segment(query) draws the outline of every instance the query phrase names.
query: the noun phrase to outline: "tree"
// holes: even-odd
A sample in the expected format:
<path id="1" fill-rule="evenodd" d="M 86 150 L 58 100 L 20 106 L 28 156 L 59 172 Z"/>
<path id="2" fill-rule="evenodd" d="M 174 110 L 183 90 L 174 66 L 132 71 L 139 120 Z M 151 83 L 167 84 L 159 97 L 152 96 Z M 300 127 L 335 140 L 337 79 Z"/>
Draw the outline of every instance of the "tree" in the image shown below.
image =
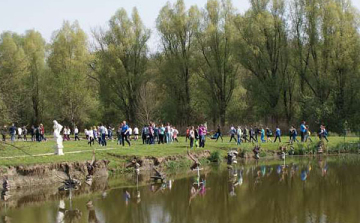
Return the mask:
<path id="1" fill-rule="evenodd" d="M 262 108 L 260 112 L 261 116 L 269 117 L 276 122 L 280 120 L 279 102 L 283 95 L 286 108 L 287 106 L 287 93 L 291 93 L 292 91 L 287 92 L 283 82 L 289 78 L 288 63 L 288 54 L 287 37 L 285 25 L 285 8 L 284 1 L 254 0 L 251 3 L 251 8 L 247 11 L 243 17 L 239 16 L 236 21 L 236 26 L 239 33 L 239 37 L 236 43 L 238 51 L 238 60 L 242 65 L 246 69 L 250 72 L 251 76 L 249 82 L 245 87 L 249 92 L 253 94 L 252 98 L 257 105 Z M 287 117 L 289 122 L 292 118 L 288 113 Z"/>
<path id="2" fill-rule="evenodd" d="M 100 87 L 100 98 L 106 109 L 113 110 L 117 118 L 122 117 L 121 114 L 116 113 L 116 109 L 119 109 L 128 121 L 135 124 L 137 120 L 138 95 L 146 75 L 147 61 L 148 61 L 147 54 L 148 50 L 147 43 L 150 37 L 150 30 L 145 27 L 142 22 L 136 8 L 134 8 L 131 19 L 128 17 L 126 11 L 123 9 L 118 10 L 109 22 L 109 30 L 96 32 L 94 34 L 98 46 L 95 53 L 96 59 L 91 64 L 92 69 L 96 72 Z"/>
<path id="3" fill-rule="evenodd" d="M 32 123 L 38 124 L 42 121 L 41 116 L 43 105 L 44 98 L 40 96 L 44 93 L 43 90 L 43 84 L 45 68 L 45 41 L 39 32 L 33 30 L 29 30 L 24 37 L 24 50 L 27 62 L 27 68 L 28 72 L 27 79 L 25 83 L 27 86 L 27 94 L 31 99 L 32 106 L 33 112 L 31 115 Z"/>
<path id="4" fill-rule="evenodd" d="M 87 46 L 87 39 L 86 35 L 77 22 L 71 24 L 68 22 L 64 22 L 62 28 L 55 33 L 50 48 L 49 56 L 47 61 L 50 68 L 50 75 L 47 81 L 47 91 L 49 92 L 48 105 L 47 109 L 53 118 L 59 119 L 66 123 L 74 125 L 83 123 L 87 121 L 91 110 L 96 108 L 95 105 L 97 98 L 93 96 L 93 89 L 90 89 L 89 84 L 90 79 L 88 77 L 89 68 L 88 66 L 90 57 Z"/>
<path id="5" fill-rule="evenodd" d="M 173 114 L 175 123 L 186 124 L 190 124 L 191 114 L 191 102 L 190 81 L 192 74 L 194 64 L 193 61 L 195 50 L 195 38 L 194 34 L 197 28 L 197 23 L 199 15 L 199 11 L 196 7 L 192 7 L 187 11 L 183 0 L 178 0 L 173 6 L 168 2 L 161 10 L 157 19 L 157 30 L 159 31 L 161 38 L 162 53 L 164 54 L 164 60 L 160 68 L 160 72 L 162 75 L 161 82 L 166 89 L 169 97 L 165 102 L 174 104 Z"/>
<path id="6" fill-rule="evenodd" d="M 232 45 L 234 37 L 234 27 L 233 23 L 234 15 L 234 9 L 230 1 L 227 0 L 220 2 L 216 0 L 209 0 L 206 5 L 202 13 L 201 21 L 199 21 L 199 28 L 196 34 L 197 40 L 199 47 L 199 59 L 198 72 L 200 76 L 208 85 L 207 92 L 211 98 L 210 105 L 212 107 L 213 123 L 220 119 L 220 124 L 224 127 L 226 119 L 226 112 L 228 104 L 231 100 L 235 84 L 236 76 L 239 70 L 239 66 L 234 59 L 234 51 Z"/>
<path id="7" fill-rule="evenodd" d="M 302 0 L 293 3 L 293 18 L 294 54 L 296 59 L 293 65 L 301 80 L 302 101 L 301 101 L 303 117 L 308 118 L 313 117 L 315 123 L 319 124 L 323 122 L 329 125 L 330 130 L 342 133 L 344 128 L 344 124 L 353 114 L 353 108 L 355 97 L 358 91 L 356 81 L 359 76 L 359 58 L 358 54 L 359 50 L 358 15 L 350 3 L 350 1 L 344 0 L 339 1 L 331 0 L 326 1 L 322 0 L 310 1 Z"/>
<path id="8" fill-rule="evenodd" d="M 27 96 L 24 90 L 22 82 L 27 71 L 27 62 L 25 58 L 24 50 L 21 46 L 22 42 L 22 38 L 18 35 L 14 33 L 6 32 L 1 34 L 0 39 L 0 105 L 0 109 L 1 117 L 4 122 L 23 122 L 22 115 L 26 109 L 25 110 Z"/>

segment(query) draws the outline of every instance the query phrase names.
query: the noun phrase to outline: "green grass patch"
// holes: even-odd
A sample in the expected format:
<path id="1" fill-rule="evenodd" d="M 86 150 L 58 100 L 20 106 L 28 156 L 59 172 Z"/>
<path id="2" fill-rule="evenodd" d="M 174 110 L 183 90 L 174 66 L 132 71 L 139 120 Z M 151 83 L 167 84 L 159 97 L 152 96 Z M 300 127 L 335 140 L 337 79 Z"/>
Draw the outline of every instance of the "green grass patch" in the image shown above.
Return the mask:
<path id="1" fill-rule="evenodd" d="M 132 147 L 116 145 L 116 141 L 108 141 L 107 147 L 101 147 L 96 142 L 95 146 L 90 147 L 86 140 L 76 141 L 68 141 L 64 142 L 64 156 L 45 155 L 41 156 L 31 156 L 40 154 L 53 153 L 55 142 L 48 136 L 49 141 L 40 143 L 36 142 L 15 142 L 14 145 L 18 148 L 8 145 L 0 144 L 0 166 L 28 165 L 46 163 L 71 162 L 90 160 L 92 156 L 92 149 L 96 149 L 96 159 L 106 159 L 110 161 L 109 167 L 117 169 L 123 167 L 125 162 L 123 156 L 140 156 L 138 157 L 152 156 L 159 157 L 177 155 L 182 155 L 186 156 L 186 152 L 189 147 L 189 142 L 185 142 L 185 138 L 179 137 L 179 143 L 166 144 L 144 145 L 139 141 L 132 141 Z M 251 154 L 255 144 L 251 143 L 243 143 L 239 146 L 234 143 L 228 143 L 229 137 L 224 137 L 224 142 L 216 142 L 207 138 L 205 148 L 196 148 L 193 152 L 205 150 L 210 150 L 212 156 L 211 160 L 218 160 L 218 157 L 225 157 L 228 150 L 235 149 L 243 153 L 247 153 Z M 358 152 L 359 147 L 359 137 L 347 137 L 344 142 L 344 137 L 329 137 L 329 143 L 325 143 L 328 151 Z M 313 138 L 313 143 L 294 143 L 295 155 L 307 154 L 315 149 L 318 144 L 318 139 Z M 262 151 L 278 151 L 279 147 L 287 144 L 288 137 L 283 137 L 283 143 L 258 143 L 261 147 Z M 177 164 L 169 162 L 169 169 L 175 168 Z M 69 152 L 74 152 L 79 151 L 82 153 L 77 153 L 69 154 Z M 16 158 L 4 158 L 5 157 L 18 157 Z M 263 156 L 262 152 L 260 155 Z"/>

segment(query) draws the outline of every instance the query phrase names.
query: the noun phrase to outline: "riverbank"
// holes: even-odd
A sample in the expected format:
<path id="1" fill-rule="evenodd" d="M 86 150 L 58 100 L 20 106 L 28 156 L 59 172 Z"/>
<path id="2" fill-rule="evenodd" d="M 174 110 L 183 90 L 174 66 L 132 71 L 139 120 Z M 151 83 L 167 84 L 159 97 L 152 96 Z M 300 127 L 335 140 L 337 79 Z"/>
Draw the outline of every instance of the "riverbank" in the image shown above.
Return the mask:
<path id="1" fill-rule="evenodd" d="M 15 144 L 5 145 L 0 150 L 0 177 L 11 179 L 12 187 L 17 188 L 27 186 L 42 185 L 51 184 L 58 181 L 58 176 L 63 177 L 66 168 L 70 171 L 70 175 L 80 180 L 84 180 L 88 174 L 86 166 L 86 162 L 92 159 L 92 153 L 94 148 L 97 162 L 97 166 L 94 177 L 107 177 L 107 173 L 114 174 L 120 174 L 133 172 L 133 165 L 131 165 L 134 160 L 140 164 L 140 171 L 149 170 L 155 167 L 163 171 L 175 171 L 179 169 L 189 169 L 193 162 L 187 154 L 187 144 L 184 138 L 179 138 L 180 143 L 176 143 L 161 145 L 144 145 L 139 142 L 133 142 L 131 147 L 126 146 L 124 147 L 118 145 L 114 142 L 108 141 L 108 147 L 101 147 L 97 145 L 90 148 L 85 140 L 74 142 L 75 141 L 64 142 L 65 148 L 65 156 L 56 156 L 52 154 L 52 147 L 56 143 L 51 140 L 42 143 L 26 142 L 16 142 Z M 228 138 L 224 137 L 224 142 L 207 140 L 205 149 L 201 148 L 190 150 L 191 154 L 203 164 L 214 162 L 220 162 L 224 160 L 229 150 L 238 150 L 240 159 L 254 159 L 252 150 L 255 145 L 251 143 L 242 144 L 239 146 L 234 143 L 227 143 Z M 296 143 L 292 146 L 287 143 L 262 143 L 258 144 L 261 148 L 260 155 L 261 159 L 279 159 L 279 147 L 283 147 L 287 148 L 287 154 L 298 155 L 316 155 L 319 147 L 319 140 L 311 143 Z M 330 137 L 330 142 L 324 144 L 323 155 L 333 154 L 354 153 L 359 153 L 359 144 L 357 138 L 347 138 L 344 142 L 344 138 L 334 137 Z"/>

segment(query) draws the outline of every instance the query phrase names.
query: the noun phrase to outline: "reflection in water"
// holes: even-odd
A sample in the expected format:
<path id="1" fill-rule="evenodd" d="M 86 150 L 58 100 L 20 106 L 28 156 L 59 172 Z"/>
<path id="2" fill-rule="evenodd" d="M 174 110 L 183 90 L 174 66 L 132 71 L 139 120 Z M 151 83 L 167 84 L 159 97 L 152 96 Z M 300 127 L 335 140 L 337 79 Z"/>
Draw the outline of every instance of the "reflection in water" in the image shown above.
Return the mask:
<path id="1" fill-rule="evenodd" d="M 25 222 L 30 223 L 43 222 L 98 222 L 229 222 L 266 223 L 271 222 L 286 223 L 290 222 L 299 223 L 325 222 L 332 223 L 344 222 L 348 223 L 359 222 L 360 216 L 360 193 L 358 189 L 360 185 L 360 176 L 356 173 L 360 171 L 360 159 L 353 161 L 343 158 L 330 159 L 322 158 L 291 160 L 287 159 L 286 164 L 274 165 L 266 165 L 260 162 L 258 166 L 249 166 L 233 165 L 231 169 L 224 169 L 220 168 L 206 174 L 198 174 L 194 172 L 192 177 L 180 179 L 176 179 L 176 183 L 171 180 L 142 187 L 138 185 L 138 181 L 133 181 L 133 187 L 119 189 L 107 190 L 104 197 L 102 190 L 97 193 L 75 197 L 71 200 L 58 200 L 35 206 L 30 205 L 17 209 L 0 210 L 0 222 L 9 222 L 10 217 L 13 222 Z"/>

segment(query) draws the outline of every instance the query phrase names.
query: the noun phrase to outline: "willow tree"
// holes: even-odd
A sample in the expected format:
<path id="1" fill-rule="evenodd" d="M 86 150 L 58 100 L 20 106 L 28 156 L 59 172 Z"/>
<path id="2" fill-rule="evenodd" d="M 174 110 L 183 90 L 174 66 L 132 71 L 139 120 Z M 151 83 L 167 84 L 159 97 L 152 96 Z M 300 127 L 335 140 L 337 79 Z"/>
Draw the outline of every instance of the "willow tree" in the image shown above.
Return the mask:
<path id="1" fill-rule="evenodd" d="M 101 101 L 104 105 L 106 110 L 111 111 L 110 115 L 115 115 L 116 119 L 124 118 L 133 123 L 137 123 L 137 115 L 138 101 L 140 90 L 144 81 L 148 59 L 147 54 L 148 50 L 147 43 L 150 37 L 150 30 L 146 28 L 143 24 L 136 8 L 134 8 L 130 19 L 124 9 L 118 10 L 109 22 L 109 30 L 105 31 L 101 31 L 94 33 L 97 43 L 97 48 L 95 53 L 96 57 L 95 61 L 90 65 L 96 72 L 100 87 L 100 95 Z M 112 118 L 104 119 L 110 122 L 112 121 Z M 116 111 L 121 110 L 121 115 Z"/>
<path id="2" fill-rule="evenodd" d="M 49 75 L 47 78 L 47 86 L 46 91 L 48 92 L 47 109 L 49 122 L 52 118 L 59 119 L 65 124 L 81 124 L 87 121 L 96 101 L 93 92 L 89 85 L 89 80 L 87 76 L 89 71 L 88 65 L 90 56 L 88 50 L 87 37 L 84 31 L 82 30 L 77 22 L 71 24 L 68 22 L 64 22 L 62 28 L 54 33 L 47 62 L 50 69 Z"/>
<path id="3" fill-rule="evenodd" d="M 210 102 L 210 106 L 212 106 L 212 113 L 214 125 L 219 120 L 221 125 L 225 126 L 227 107 L 232 97 L 233 91 L 235 87 L 235 82 L 239 67 L 238 63 L 235 60 L 235 52 L 232 46 L 232 42 L 235 36 L 233 21 L 235 13 L 231 1 L 226 0 L 222 1 L 214 0 L 209 0 L 203 10 L 196 35 L 199 48 L 198 69 L 199 75 L 208 86 L 208 94 L 211 99 Z"/>
<path id="4" fill-rule="evenodd" d="M 162 86 L 164 86 L 169 97 L 165 102 L 171 103 L 173 113 L 169 118 L 173 117 L 173 122 L 183 124 L 189 124 L 191 116 L 191 112 L 190 79 L 193 73 L 193 61 L 195 50 L 195 37 L 194 35 L 199 15 L 199 11 L 196 7 L 192 7 L 187 11 L 183 0 L 179 0 L 173 5 L 168 2 L 161 10 L 158 16 L 156 23 L 157 30 L 159 31 L 161 40 L 161 47 L 164 58 L 160 68 Z"/>
<path id="5" fill-rule="evenodd" d="M 238 50 L 238 60 L 242 65 L 250 74 L 250 81 L 245 87 L 252 96 L 259 108 L 261 116 L 266 116 L 273 119 L 275 122 L 279 121 L 280 115 L 279 104 L 283 94 L 283 88 L 286 75 L 288 75 L 288 57 L 287 36 L 285 26 L 285 8 L 284 1 L 279 1 L 275 0 L 271 1 L 267 0 L 255 0 L 251 2 L 251 8 L 246 12 L 244 16 L 239 16 L 236 20 L 236 26 L 239 33 L 238 38 L 235 45 Z"/>

